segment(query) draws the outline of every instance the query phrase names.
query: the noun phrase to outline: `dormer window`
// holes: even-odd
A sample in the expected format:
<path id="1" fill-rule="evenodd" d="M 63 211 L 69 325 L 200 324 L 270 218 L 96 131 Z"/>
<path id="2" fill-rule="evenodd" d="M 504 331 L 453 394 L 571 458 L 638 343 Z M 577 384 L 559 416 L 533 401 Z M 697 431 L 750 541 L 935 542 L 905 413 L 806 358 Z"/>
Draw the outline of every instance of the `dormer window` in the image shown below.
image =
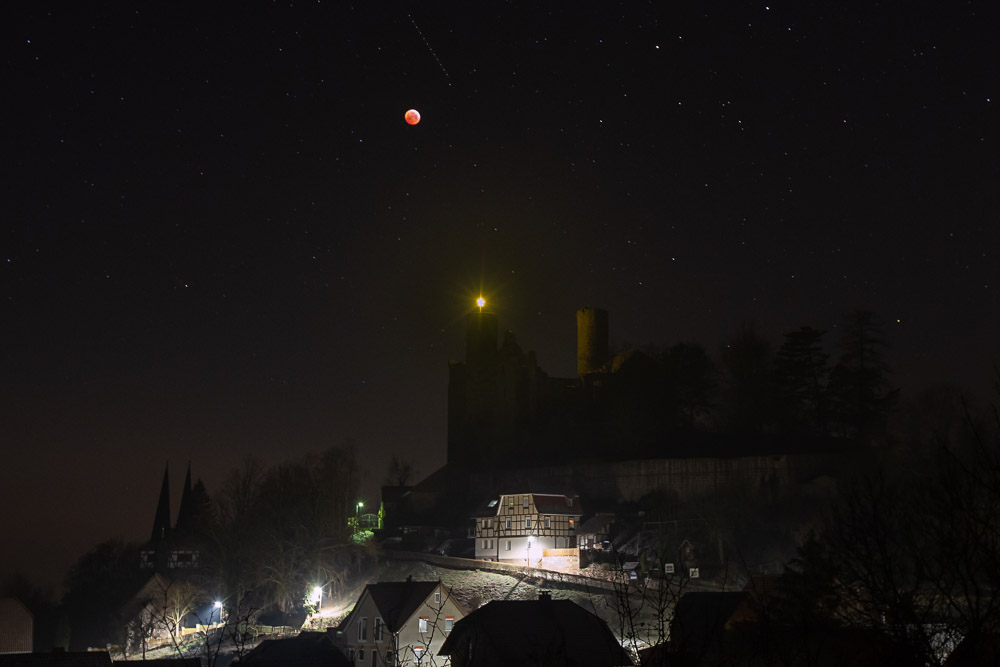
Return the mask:
<path id="1" fill-rule="evenodd" d="M 525 495 L 524 497 L 523 495 L 523 509 L 528 509 L 529 507 L 530 500 L 530 496 Z"/>

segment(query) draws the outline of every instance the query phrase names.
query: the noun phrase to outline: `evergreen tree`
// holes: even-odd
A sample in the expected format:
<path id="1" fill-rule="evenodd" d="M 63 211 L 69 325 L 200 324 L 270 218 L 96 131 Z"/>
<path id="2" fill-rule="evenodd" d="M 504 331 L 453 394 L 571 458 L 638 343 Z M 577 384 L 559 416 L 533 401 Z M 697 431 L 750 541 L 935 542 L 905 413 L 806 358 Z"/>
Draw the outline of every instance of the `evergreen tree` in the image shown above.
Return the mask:
<path id="1" fill-rule="evenodd" d="M 676 421 L 679 426 L 688 427 L 694 424 L 714 406 L 717 383 L 717 370 L 706 350 L 700 344 L 680 342 L 674 345 L 661 356 L 666 379 L 668 399 L 676 416 Z"/>
<path id="2" fill-rule="evenodd" d="M 886 344 L 873 314 L 867 311 L 857 311 L 849 316 L 841 340 L 841 357 L 830 375 L 829 392 L 832 411 L 841 435 L 858 438 L 867 441 L 877 441 L 885 437 L 888 416 L 898 399 L 899 390 L 890 387 L 889 380 L 890 369 L 885 359 Z"/>
<path id="3" fill-rule="evenodd" d="M 804 325 L 799 330 L 785 334 L 785 340 L 775 357 L 775 384 L 781 408 L 779 418 L 784 428 L 794 432 L 805 432 L 825 433 L 827 416 L 826 399 L 826 381 L 829 374 L 828 356 L 823 350 L 822 342 L 825 332 Z"/>

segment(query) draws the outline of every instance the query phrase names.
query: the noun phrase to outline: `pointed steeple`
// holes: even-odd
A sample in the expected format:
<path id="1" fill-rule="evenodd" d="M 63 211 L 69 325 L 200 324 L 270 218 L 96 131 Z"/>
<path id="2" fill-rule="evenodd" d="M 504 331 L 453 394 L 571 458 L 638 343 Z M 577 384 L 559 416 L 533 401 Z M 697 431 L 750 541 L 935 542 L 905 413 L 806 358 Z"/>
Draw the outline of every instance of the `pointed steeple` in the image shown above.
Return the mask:
<path id="1" fill-rule="evenodd" d="M 151 536 L 151 543 L 156 544 L 169 537 L 170 529 L 169 475 L 169 471 L 168 464 L 165 464 L 165 468 Z"/>
<path id="2" fill-rule="evenodd" d="M 191 463 L 189 460 L 181 498 L 176 526 L 176 529 L 180 531 L 191 530 L 193 526 L 194 520 L 195 509 L 192 504 L 192 486 Z"/>

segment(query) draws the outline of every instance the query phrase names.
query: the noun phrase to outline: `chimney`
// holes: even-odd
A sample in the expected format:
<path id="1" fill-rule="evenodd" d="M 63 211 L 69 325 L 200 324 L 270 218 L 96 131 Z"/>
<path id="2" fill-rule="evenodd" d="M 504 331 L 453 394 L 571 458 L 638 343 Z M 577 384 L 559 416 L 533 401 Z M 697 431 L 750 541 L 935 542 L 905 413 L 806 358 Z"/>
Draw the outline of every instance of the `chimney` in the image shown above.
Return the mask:
<path id="1" fill-rule="evenodd" d="M 552 598 L 551 597 L 551 591 L 547 590 L 540 590 L 538 600 L 545 603 L 551 602 Z"/>
<path id="2" fill-rule="evenodd" d="M 407 584 L 408 583 L 412 583 L 412 575 L 408 575 L 406 579 Z"/>

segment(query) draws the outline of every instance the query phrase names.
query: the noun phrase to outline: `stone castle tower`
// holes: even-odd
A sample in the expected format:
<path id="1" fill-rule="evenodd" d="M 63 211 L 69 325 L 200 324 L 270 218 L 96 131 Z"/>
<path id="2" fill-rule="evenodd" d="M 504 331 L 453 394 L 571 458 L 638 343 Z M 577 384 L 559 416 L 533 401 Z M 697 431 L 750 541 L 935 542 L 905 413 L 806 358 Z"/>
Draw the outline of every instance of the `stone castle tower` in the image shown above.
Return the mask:
<path id="1" fill-rule="evenodd" d="M 448 463 L 472 466 L 495 465 L 521 465 L 527 460 L 538 462 L 562 457 L 569 442 L 580 442 L 578 411 L 588 409 L 581 402 L 582 377 L 603 372 L 608 358 L 608 312 L 602 309 L 584 308 L 577 312 L 578 378 L 552 378 L 537 366 L 535 352 L 523 352 L 512 332 L 506 331 L 498 347 L 499 321 L 495 313 L 473 311 L 466 316 L 465 362 L 451 362 L 449 370 L 448 405 Z"/>

